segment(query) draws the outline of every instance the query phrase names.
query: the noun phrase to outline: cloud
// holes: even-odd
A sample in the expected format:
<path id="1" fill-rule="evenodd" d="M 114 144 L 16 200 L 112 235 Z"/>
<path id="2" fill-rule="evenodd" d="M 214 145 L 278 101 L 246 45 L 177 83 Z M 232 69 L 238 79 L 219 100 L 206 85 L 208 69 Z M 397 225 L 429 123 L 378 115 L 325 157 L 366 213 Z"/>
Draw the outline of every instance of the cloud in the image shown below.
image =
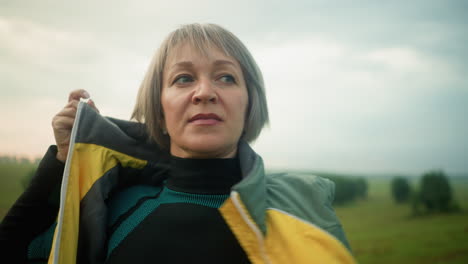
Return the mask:
<path id="1" fill-rule="evenodd" d="M 433 151 L 441 147 L 459 152 L 459 143 L 452 142 L 453 130 L 468 131 L 468 127 L 453 120 L 439 118 L 455 107 L 439 102 L 452 99 L 447 96 L 449 90 L 465 99 L 467 94 L 446 86 L 454 83 L 463 84 L 463 77 L 452 71 L 449 64 L 412 48 L 403 46 L 381 47 L 377 49 L 365 49 L 319 35 L 311 38 L 291 39 L 280 43 L 272 41 L 270 45 L 263 43 L 257 49 L 254 45 L 253 52 L 265 76 L 267 93 L 271 116 L 271 129 L 267 130 L 255 144 L 256 149 L 263 155 L 268 167 L 321 168 L 339 168 L 343 170 L 359 171 L 363 168 L 370 170 L 397 170 L 402 156 L 411 156 L 419 168 L 425 164 L 430 167 L 435 156 L 417 154 Z M 454 164 L 453 159 L 441 159 L 438 164 Z M 405 162 L 407 168 L 412 167 Z"/>
<path id="2" fill-rule="evenodd" d="M 62 30 L 25 19 L 0 17 L 0 53 L 4 53 L 4 59 L 0 63 L 0 69 L 5 75 L 1 82 L 3 87 L 8 87 L 2 95 L 11 98 L 34 99 L 61 98 L 65 101 L 69 92 L 76 89 L 87 89 L 102 104 L 102 109 L 125 109 L 128 113 L 132 103 L 127 98 L 136 98 L 136 93 L 152 54 L 146 54 L 137 50 L 126 50 L 107 41 L 88 33 Z M 129 113 L 125 114 L 120 110 L 117 115 L 121 117 L 128 117 Z M 127 106 L 122 106 L 123 100 L 127 100 Z M 112 100 L 110 95 L 118 95 Z"/>
<path id="3" fill-rule="evenodd" d="M 432 66 L 427 64 L 416 51 L 408 48 L 384 48 L 379 50 L 371 51 L 368 55 L 367 53 L 367 58 L 372 62 L 380 63 L 386 66 L 396 70 L 403 71 L 419 71 L 424 68 Z"/>
<path id="4" fill-rule="evenodd" d="M 68 66 L 72 66 L 85 58 L 91 58 L 95 56 L 94 49 L 95 41 L 88 35 L 72 32 L 63 31 L 59 30 L 23 19 L 0 17 L 0 44 L 4 53 L 8 53 L 14 59 L 38 66 L 44 67 L 50 70 L 59 71 L 64 71 L 64 65 Z"/>
<path id="5" fill-rule="evenodd" d="M 51 125 L 52 117 L 59 112 L 60 108 L 64 105 L 64 101 L 59 101 L 52 98 L 27 98 L 20 100 L 2 100 L 2 104 L 0 104 L 0 119 L 4 124 L 0 130 L 1 148 L 1 154 L 10 154 L 35 156 L 39 156 L 47 150 L 48 146 L 54 143 L 52 126 Z"/>

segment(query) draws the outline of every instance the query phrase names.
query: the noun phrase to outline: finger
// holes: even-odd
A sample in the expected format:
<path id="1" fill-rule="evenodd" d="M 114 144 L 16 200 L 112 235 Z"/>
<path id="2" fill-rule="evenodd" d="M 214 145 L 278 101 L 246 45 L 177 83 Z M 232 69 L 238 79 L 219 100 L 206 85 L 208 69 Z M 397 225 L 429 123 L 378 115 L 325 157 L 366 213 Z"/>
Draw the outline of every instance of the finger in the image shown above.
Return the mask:
<path id="1" fill-rule="evenodd" d="M 99 113 L 100 113 L 98 109 L 95 105 L 94 101 L 91 99 L 89 99 L 87 103 L 94 109 Z"/>
<path id="2" fill-rule="evenodd" d="M 67 117 L 61 117 L 55 116 L 52 121 L 52 125 L 54 129 L 71 129 L 73 126 L 75 118 Z"/>
<path id="3" fill-rule="evenodd" d="M 73 108 L 69 107 L 71 108 L 65 108 L 60 111 L 56 116 L 60 117 L 61 116 L 69 117 L 74 118 L 75 118 L 77 110 L 75 109 L 77 108 Z"/>
<path id="4" fill-rule="evenodd" d="M 75 118 L 67 118 L 69 117 L 65 118 L 58 119 L 56 125 L 62 128 L 72 128 L 74 123 Z"/>
<path id="5" fill-rule="evenodd" d="M 64 109 L 67 108 L 73 108 L 77 109 L 79 102 L 79 100 L 72 100 L 70 101 L 65 105 Z"/>
<path id="6" fill-rule="evenodd" d="M 84 98 L 86 99 L 90 97 L 89 93 L 86 90 L 82 89 L 77 89 L 79 90 L 75 90 L 70 93 L 69 96 L 68 100 L 69 102 L 73 100 L 80 100 L 80 98 Z"/>

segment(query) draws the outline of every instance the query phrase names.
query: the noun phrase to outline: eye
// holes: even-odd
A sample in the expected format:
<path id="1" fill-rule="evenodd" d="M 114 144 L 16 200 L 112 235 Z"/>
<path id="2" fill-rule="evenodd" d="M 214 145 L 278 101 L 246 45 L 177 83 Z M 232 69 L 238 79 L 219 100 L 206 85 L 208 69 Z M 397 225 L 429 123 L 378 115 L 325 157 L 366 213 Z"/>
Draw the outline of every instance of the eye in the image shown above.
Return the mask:
<path id="1" fill-rule="evenodd" d="M 189 83 L 187 82 L 192 82 L 193 80 L 193 78 L 191 76 L 187 75 L 183 75 L 176 77 L 174 81 L 173 80 L 173 84 L 177 83 L 182 84 Z"/>
<path id="2" fill-rule="evenodd" d="M 234 77 L 231 75 L 224 75 L 219 79 L 223 82 L 232 83 L 236 83 Z"/>

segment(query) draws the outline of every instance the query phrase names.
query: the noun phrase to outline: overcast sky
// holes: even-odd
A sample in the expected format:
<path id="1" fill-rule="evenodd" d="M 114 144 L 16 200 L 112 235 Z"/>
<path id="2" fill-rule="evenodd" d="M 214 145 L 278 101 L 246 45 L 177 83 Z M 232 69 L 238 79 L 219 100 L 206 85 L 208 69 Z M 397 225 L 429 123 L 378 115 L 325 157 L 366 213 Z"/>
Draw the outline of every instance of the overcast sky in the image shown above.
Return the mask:
<path id="1" fill-rule="evenodd" d="M 45 1 L 0 0 L 0 154 L 42 156 L 49 145 L 54 143 L 50 119 L 65 105 L 70 91 L 81 88 L 87 89 L 103 115 L 128 119 L 134 104 L 137 90 L 153 54 L 164 37 L 179 25 L 194 22 L 219 24 L 236 34 L 249 48 L 264 74 L 271 120 L 271 125 L 252 146 L 264 158 L 267 168 L 278 169 L 284 168 L 373 173 L 379 172 L 419 174 L 429 169 L 440 168 L 452 173 L 468 172 L 468 1 L 244 1 L 176 1 L 89 1 Z"/>

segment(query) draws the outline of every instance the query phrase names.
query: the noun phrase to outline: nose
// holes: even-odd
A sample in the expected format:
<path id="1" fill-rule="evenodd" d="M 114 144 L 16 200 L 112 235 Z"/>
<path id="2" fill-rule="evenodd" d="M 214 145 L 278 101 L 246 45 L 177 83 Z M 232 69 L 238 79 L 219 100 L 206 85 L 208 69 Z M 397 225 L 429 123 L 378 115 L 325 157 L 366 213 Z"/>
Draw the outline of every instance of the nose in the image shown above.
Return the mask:
<path id="1" fill-rule="evenodd" d="M 192 103 L 196 104 L 201 103 L 217 103 L 218 99 L 218 97 L 216 93 L 215 88 L 210 80 L 206 78 L 200 78 L 196 88 L 196 90 L 192 97 Z"/>

